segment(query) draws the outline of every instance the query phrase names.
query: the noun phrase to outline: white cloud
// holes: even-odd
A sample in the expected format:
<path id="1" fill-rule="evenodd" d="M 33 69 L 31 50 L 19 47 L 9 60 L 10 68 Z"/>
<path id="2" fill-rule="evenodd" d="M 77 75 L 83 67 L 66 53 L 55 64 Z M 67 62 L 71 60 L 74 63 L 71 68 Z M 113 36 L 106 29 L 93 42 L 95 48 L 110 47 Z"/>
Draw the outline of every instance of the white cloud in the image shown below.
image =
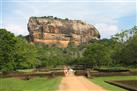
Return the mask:
<path id="1" fill-rule="evenodd" d="M 0 20 L 0 28 L 2 28 L 2 20 Z"/>
<path id="2" fill-rule="evenodd" d="M 103 24 L 95 24 L 95 26 L 100 33 L 101 34 L 101 38 L 109 38 L 113 35 L 119 32 L 120 32 L 118 26 L 117 25 Z"/>
<path id="3" fill-rule="evenodd" d="M 21 35 L 19 34 L 27 35 L 28 33 L 29 32 L 23 30 L 27 30 L 22 27 L 18 25 L 8 24 L 3 28 L 5 28 L 9 31 L 15 34 L 16 35 Z"/>

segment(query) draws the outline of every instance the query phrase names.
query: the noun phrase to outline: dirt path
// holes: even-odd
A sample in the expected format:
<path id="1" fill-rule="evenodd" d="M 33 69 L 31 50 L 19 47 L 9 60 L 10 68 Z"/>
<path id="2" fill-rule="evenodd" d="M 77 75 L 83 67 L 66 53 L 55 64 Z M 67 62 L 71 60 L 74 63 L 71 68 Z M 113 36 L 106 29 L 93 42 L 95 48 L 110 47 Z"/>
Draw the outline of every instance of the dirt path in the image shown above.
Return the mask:
<path id="1" fill-rule="evenodd" d="M 57 91 L 108 91 L 103 88 L 89 81 L 89 80 L 82 76 L 67 76 L 69 77 L 65 77 L 63 78 L 59 87 L 59 90 Z"/>

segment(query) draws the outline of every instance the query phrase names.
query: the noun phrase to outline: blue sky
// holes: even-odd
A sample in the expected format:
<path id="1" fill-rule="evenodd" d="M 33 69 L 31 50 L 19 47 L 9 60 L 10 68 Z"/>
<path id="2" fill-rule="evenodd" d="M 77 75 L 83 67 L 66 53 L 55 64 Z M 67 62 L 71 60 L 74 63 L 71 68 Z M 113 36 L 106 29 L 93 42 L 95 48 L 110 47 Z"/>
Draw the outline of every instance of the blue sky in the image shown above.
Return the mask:
<path id="1" fill-rule="evenodd" d="M 67 0 L 69 1 L 65 0 L 1 0 L 0 3 L 0 26 L 1 28 L 5 28 L 12 32 L 16 35 L 22 34 L 23 35 L 27 35 L 28 33 L 27 26 L 28 20 L 30 16 L 54 16 L 62 18 L 66 18 L 73 19 L 81 20 L 93 25 L 97 28 L 100 33 L 102 38 L 109 38 L 113 35 L 119 32 L 123 29 L 128 29 L 134 26 L 135 25 L 137 25 L 137 19 L 136 21 L 137 13 L 137 1 L 135 0 Z"/>

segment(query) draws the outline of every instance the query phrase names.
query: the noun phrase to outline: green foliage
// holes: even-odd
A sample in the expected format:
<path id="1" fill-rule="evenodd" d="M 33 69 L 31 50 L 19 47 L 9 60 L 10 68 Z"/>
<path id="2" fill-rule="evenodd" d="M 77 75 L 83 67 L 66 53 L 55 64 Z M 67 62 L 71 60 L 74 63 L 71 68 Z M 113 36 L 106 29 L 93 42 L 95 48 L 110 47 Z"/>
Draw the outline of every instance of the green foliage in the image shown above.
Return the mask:
<path id="1" fill-rule="evenodd" d="M 38 59 L 40 62 L 39 66 L 37 67 L 54 67 L 67 64 L 73 64 L 74 60 L 78 58 L 80 55 L 79 51 L 77 47 L 70 47 L 62 49 L 63 48 L 51 47 L 46 46 L 48 45 L 40 44 L 36 44 L 36 45 L 38 52 Z"/>
<path id="2" fill-rule="evenodd" d="M 84 53 L 84 56 L 86 63 L 91 64 L 92 64 L 92 66 L 100 67 L 101 66 L 109 66 L 111 63 L 112 62 L 111 55 L 113 52 L 112 46 L 109 44 L 111 44 L 113 43 L 109 40 L 105 39 L 100 41 L 99 41 L 89 45 Z"/>
<path id="3" fill-rule="evenodd" d="M 4 72 L 12 70 L 16 69 L 15 68 L 15 50 L 16 40 L 15 36 L 11 33 L 7 31 L 4 29 L 0 29 L 0 70 Z"/>
<path id="4" fill-rule="evenodd" d="M 131 29 L 127 30 L 126 30 L 121 33 L 119 33 L 114 36 L 110 39 L 93 40 L 89 42 L 91 43 L 87 45 L 74 46 L 71 42 L 68 47 L 63 49 L 64 48 L 59 48 L 55 46 L 51 46 L 43 44 L 32 44 L 28 42 L 24 36 L 19 36 L 15 37 L 14 34 L 13 34 L 9 32 L 4 29 L 0 29 L 0 69 L 2 72 L 13 71 L 14 71 L 18 69 L 23 69 L 32 68 L 45 67 L 49 68 L 50 67 L 54 67 L 61 66 L 66 64 L 70 65 L 81 64 L 85 64 L 90 65 L 93 67 L 100 67 L 104 66 L 108 67 L 113 66 L 126 66 L 137 67 L 137 26 L 136 26 Z"/>
<path id="5" fill-rule="evenodd" d="M 123 65 L 129 66 L 130 64 L 130 66 L 135 65 L 137 68 L 137 35 L 134 36 L 128 40 L 128 41 L 125 46 L 121 51 L 121 53 L 120 60 Z"/>
<path id="6" fill-rule="evenodd" d="M 126 30 L 121 33 L 119 33 L 114 36 L 110 39 L 104 39 L 97 41 L 91 41 L 91 44 L 89 45 L 84 53 L 84 59 L 87 64 L 90 64 L 97 67 L 106 66 L 137 66 L 136 63 L 137 65 L 137 53 L 136 55 L 137 49 L 137 28 L 136 26 L 131 29 L 127 30 Z"/>
<path id="7" fill-rule="evenodd" d="M 61 53 L 61 49 L 54 47 L 56 48 L 46 46 L 46 45 L 41 44 L 37 44 L 36 46 L 38 51 L 38 59 L 40 63 L 38 66 L 39 67 L 54 67 L 61 64 L 62 62 L 63 64 L 63 53 Z"/>
<path id="8" fill-rule="evenodd" d="M 34 45 L 30 44 L 24 39 L 18 37 L 17 39 L 16 48 L 16 59 L 15 63 L 16 61 L 16 66 L 18 69 L 31 68 L 35 67 L 38 63 L 37 58 L 37 50 Z"/>
<path id="9" fill-rule="evenodd" d="M 121 36 L 116 36 L 119 37 L 120 37 L 123 41 L 125 36 L 126 38 L 126 40 L 124 41 L 118 42 L 122 45 L 118 45 L 117 47 L 117 50 L 115 52 L 113 56 L 113 60 L 114 58 L 116 62 L 117 60 L 117 64 L 120 64 L 124 66 L 136 66 L 137 67 L 136 63 L 137 65 L 137 53 L 136 55 L 137 49 L 137 26 L 133 27 L 132 29 L 126 30 L 126 34 L 121 38 Z M 125 34 L 125 31 L 124 32 Z"/>
<path id="10" fill-rule="evenodd" d="M 17 70 L 18 69 L 25 69 L 32 68 L 45 67 L 49 68 L 50 67 L 54 67 L 66 64 L 70 64 L 77 63 L 73 61 L 77 60 L 82 55 L 78 48 L 79 47 L 73 46 L 63 49 L 62 48 L 58 48 L 55 46 L 50 47 L 50 46 L 42 44 L 34 44 L 28 43 L 24 37 L 20 35 L 20 36 L 15 37 L 12 33 L 5 31 L 7 30 L 1 29 L 0 34 L 0 69 L 2 72 L 13 71 Z"/>
<path id="11" fill-rule="evenodd" d="M 134 26 L 134 27 L 128 30 L 123 30 L 123 32 L 119 33 L 115 34 L 117 35 L 112 36 L 112 39 L 119 42 L 123 43 L 127 41 L 132 37 L 135 35 L 137 35 L 137 26 Z"/>
<path id="12" fill-rule="evenodd" d="M 11 33 L 7 31 L 4 29 L 0 29 L 0 69 L 2 72 L 15 71 L 16 69 L 25 68 L 33 68 L 36 64 L 37 66 L 37 50 L 34 45 L 30 44 L 24 39 L 20 37 L 16 37 Z"/>

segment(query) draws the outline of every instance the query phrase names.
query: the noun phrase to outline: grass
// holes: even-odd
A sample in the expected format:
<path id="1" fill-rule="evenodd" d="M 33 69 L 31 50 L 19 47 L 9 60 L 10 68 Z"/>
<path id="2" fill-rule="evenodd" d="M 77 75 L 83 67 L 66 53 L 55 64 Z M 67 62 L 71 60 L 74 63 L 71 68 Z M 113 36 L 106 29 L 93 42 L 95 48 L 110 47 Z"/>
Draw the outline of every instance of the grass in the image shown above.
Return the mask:
<path id="1" fill-rule="evenodd" d="M 112 76 L 110 77 L 96 77 L 92 79 L 89 79 L 96 84 L 100 85 L 101 86 L 109 91 L 129 91 L 127 90 L 113 85 L 111 85 L 103 81 L 117 80 L 137 80 L 137 76 Z"/>
<path id="2" fill-rule="evenodd" d="M 29 80 L 23 80 L 15 78 L 0 78 L 0 91 L 54 91 L 58 89 L 59 84 L 61 80 L 61 77 L 50 78 L 42 77 L 44 78 L 36 77 L 38 78 L 33 78 Z"/>

